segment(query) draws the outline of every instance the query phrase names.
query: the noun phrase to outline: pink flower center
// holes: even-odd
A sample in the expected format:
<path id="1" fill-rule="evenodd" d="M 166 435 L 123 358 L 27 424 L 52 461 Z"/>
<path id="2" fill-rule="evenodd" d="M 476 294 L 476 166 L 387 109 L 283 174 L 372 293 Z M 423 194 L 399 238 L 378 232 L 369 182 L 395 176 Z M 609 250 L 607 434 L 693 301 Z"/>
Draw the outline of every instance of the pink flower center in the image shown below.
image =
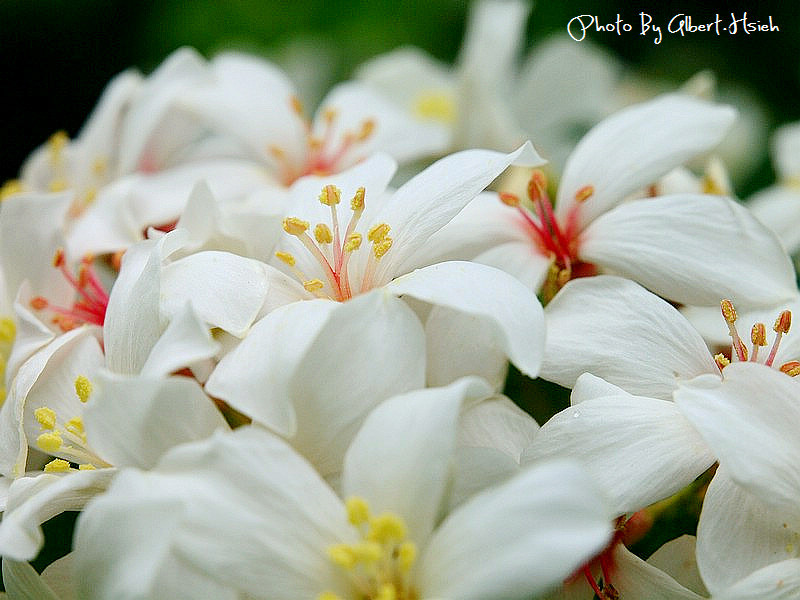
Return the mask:
<path id="1" fill-rule="evenodd" d="M 71 307 L 63 307 L 53 304 L 41 295 L 31 299 L 30 306 L 36 310 L 48 310 L 53 314 L 51 321 L 63 331 L 68 331 L 80 325 L 87 323 L 102 326 L 105 318 L 109 297 L 93 268 L 93 257 L 87 256 L 82 259 L 75 274 L 71 273 L 67 268 L 63 249 L 59 249 L 55 254 L 53 264 L 59 270 L 70 285 L 76 292 L 76 299 Z"/>

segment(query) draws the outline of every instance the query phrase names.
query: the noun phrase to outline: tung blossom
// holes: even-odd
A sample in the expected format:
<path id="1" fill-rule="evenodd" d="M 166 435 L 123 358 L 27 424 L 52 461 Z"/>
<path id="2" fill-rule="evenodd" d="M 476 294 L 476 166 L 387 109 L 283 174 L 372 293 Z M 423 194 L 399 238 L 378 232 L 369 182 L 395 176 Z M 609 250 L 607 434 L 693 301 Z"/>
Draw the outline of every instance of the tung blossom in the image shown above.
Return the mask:
<path id="1" fill-rule="evenodd" d="M 476 393 L 483 395 L 491 388 L 468 378 L 445 388 L 413 392 L 392 398 L 372 411 L 347 450 L 338 494 L 299 456 L 279 438 L 253 427 L 176 449 L 151 473 L 130 470 L 119 477 L 110 492 L 85 509 L 75 534 L 79 593 L 85 597 L 148 598 L 169 597 L 234 598 L 244 593 L 253 598 L 340 600 L 368 597 L 410 600 L 417 598 L 525 598 L 547 591 L 609 537 L 609 525 L 600 494 L 575 464 L 560 462 L 538 465 L 477 493 L 450 510 L 447 506 L 460 411 Z M 94 543 L 98 531 L 106 531 L 104 549 Z M 148 542 L 141 545 L 141 532 L 147 532 Z"/>
<path id="2" fill-rule="evenodd" d="M 677 95 L 668 95 L 622 110 L 593 128 L 572 152 L 560 180 L 554 207 L 550 201 L 544 176 L 535 173 L 529 187 L 529 203 L 509 194 L 500 195 L 505 205 L 487 196 L 477 197 L 440 236 L 459 240 L 477 261 L 507 270 L 549 300 L 568 280 L 608 270 L 630 278 L 662 296 L 684 304 L 715 305 L 721 297 L 729 297 L 740 306 L 768 306 L 794 296 L 794 272 L 777 239 L 742 207 L 728 198 L 690 194 L 634 199 L 630 197 L 679 165 L 718 142 L 734 117 L 732 109 Z M 749 266 L 747 278 L 740 275 Z"/>

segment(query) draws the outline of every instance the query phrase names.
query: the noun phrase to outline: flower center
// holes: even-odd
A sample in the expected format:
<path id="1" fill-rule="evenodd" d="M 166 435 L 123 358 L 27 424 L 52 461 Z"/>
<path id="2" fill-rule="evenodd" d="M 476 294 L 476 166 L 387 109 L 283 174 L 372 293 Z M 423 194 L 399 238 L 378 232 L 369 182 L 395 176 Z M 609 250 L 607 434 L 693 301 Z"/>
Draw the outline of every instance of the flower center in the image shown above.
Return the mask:
<path id="1" fill-rule="evenodd" d="M 310 277 L 298 268 L 295 256 L 288 252 L 278 251 L 275 256 L 289 266 L 306 290 L 318 297 L 343 301 L 372 288 L 378 262 L 391 248 L 393 241 L 389 236 L 390 226 L 385 223 L 379 223 L 368 230 L 366 237 L 372 245 L 360 286 L 354 285 L 349 270 L 351 256 L 362 247 L 363 235 L 356 230 L 365 207 L 365 189 L 361 186 L 350 201 L 352 215 L 343 233 L 339 223 L 337 207 L 341 200 L 341 190 L 333 185 L 325 185 L 319 197 L 319 202 L 330 207 L 331 223 L 318 223 L 313 230 L 313 237 L 309 235 L 310 223 L 296 217 L 288 217 L 283 220 L 283 228 L 286 233 L 297 238 L 314 259 L 315 267 L 319 265 L 321 277 Z"/>
<path id="2" fill-rule="evenodd" d="M 536 169 L 532 175 L 527 188 L 528 203 L 524 205 L 520 198 L 514 194 L 504 192 L 500 194 L 501 201 L 517 210 L 532 239 L 543 253 L 551 256 L 552 262 L 542 289 L 542 299 L 546 304 L 571 279 L 594 275 L 597 270 L 595 266 L 581 261 L 577 256 L 578 246 L 577 208 L 570 213 L 565 223 L 559 223 L 553 211 L 553 205 L 547 193 L 547 182 L 545 174 Z M 583 202 L 593 195 L 595 189 L 590 184 L 577 191 L 575 198 L 578 203 Z"/>
<path id="3" fill-rule="evenodd" d="M 44 472 L 65 472 L 72 469 L 71 463 L 77 464 L 79 470 L 109 467 L 112 466 L 104 461 L 89 447 L 81 416 L 72 416 L 66 420 L 54 410 L 45 405 L 34 410 L 34 417 L 39 424 L 42 432 L 37 438 L 36 445 L 42 451 L 58 458 L 45 465 Z M 75 392 L 81 403 L 87 402 L 93 389 L 91 383 L 84 375 L 79 375 L 74 382 Z"/>
<path id="4" fill-rule="evenodd" d="M 103 325 L 109 297 L 93 268 L 93 256 L 85 256 L 78 267 L 76 274 L 71 273 L 67 268 L 63 249 L 58 249 L 54 257 L 53 266 L 59 270 L 77 294 L 77 298 L 71 308 L 62 307 L 54 305 L 42 296 L 37 296 L 31 299 L 30 306 L 37 311 L 48 310 L 53 313 L 51 321 L 65 332 L 85 323 L 101 326 Z"/>
<path id="5" fill-rule="evenodd" d="M 728 326 L 732 340 L 731 355 L 730 361 L 724 354 L 715 354 L 714 359 L 721 371 L 733 360 L 738 361 L 762 362 L 766 366 L 772 367 L 783 335 L 789 332 L 791 324 L 791 311 L 785 310 L 780 313 L 773 326 L 773 330 L 776 334 L 771 348 L 767 357 L 763 361 L 759 360 L 759 348 L 767 346 L 766 333 L 766 326 L 762 323 L 755 323 L 751 329 L 751 346 L 752 352 L 749 352 L 734 326 L 738 317 L 731 300 L 725 299 L 720 302 L 722 314 Z M 800 361 L 792 360 L 778 367 L 781 372 L 793 377 L 800 374 Z"/>
<path id="6" fill-rule="evenodd" d="M 306 162 L 299 166 L 291 164 L 284 149 L 278 146 L 273 145 L 268 148 L 268 152 L 277 163 L 283 183 L 288 186 L 300 177 L 311 174 L 324 176 L 338 172 L 346 166 L 357 162 L 361 157 L 353 157 L 351 153 L 372 136 L 377 122 L 372 118 L 364 119 L 357 130 L 347 130 L 337 135 L 335 127 L 339 112 L 334 108 L 328 108 L 322 113 L 323 127 L 321 134 L 317 135 L 313 134 L 311 121 L 304 116 L 302 105 L 296 97 L 292 97 L 291 103 L 293 110 L 303 122 L 305 127 Z"/>
<path id="7" fill-rule="evenodd" d="M 414 543 L 406 539 L 407 529 L 404 519 L 393 513 L 383 513 L 372 517 L 367 502 L 362 498 L 354 496 L 346 501 L 348 520 L 358 532 L 359 541 L 351 544 L 342 543 L 330 546 L 327 550 L 330 560 L 338 567 L 345 571 L 354 588 L 353 600 L 417 600 L 418 596 L 410 581 L 410 572 L 416 559 L 417 549 Z M 320 594 L 316 600 L 345 600 L 336 594 L 327 591 Z"/>

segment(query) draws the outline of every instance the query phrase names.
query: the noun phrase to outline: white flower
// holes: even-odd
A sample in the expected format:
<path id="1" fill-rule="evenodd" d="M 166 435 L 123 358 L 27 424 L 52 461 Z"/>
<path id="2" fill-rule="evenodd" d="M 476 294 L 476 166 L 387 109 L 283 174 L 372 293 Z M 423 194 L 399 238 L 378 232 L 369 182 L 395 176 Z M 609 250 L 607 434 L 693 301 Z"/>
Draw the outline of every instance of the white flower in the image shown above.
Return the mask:
<path id="1" fill-rule="evenodd" d="M 725 368 L 723 380 L 702 376 L 684 384 L 675 392 L 676 403 L 713 449 L 718 458 L 720 465 L 707 491 L 698 528 L 698 565 L 704 581 L 715 598 L 791 598 L 800 594 L 800 449 L 796 430 L 800 422 L 800 389 L 795 381 L 781 373 L 758 364 L 736 363 Z"/>
<path id="2" fill-rule="evenodd" d="M 243 593 L 255 598 L 442 598 L 525 598 L 546 591 L 606 542 L 609 534 L 608 513 L 597 501 L 598 493 L 574 464 L 545 463 L 473 496 L 448 513 L 444 513 L 461 406 L 467 398 L 485 394 L 489 388 L 470 379 L 442 389 L 413 392 L 392 398 L 371 413 L 347 451 L 339 496 L 283 441 L 254 427 L 176 449 L 150 474 L 130 470 L 120 475 L 111 491 L 88 507 L 77 524 L 76 543 L 79 594 L 88 597 L 198 597 L 231 598 Z M 96 543 L 98 532 L 103 531 L 103 548 Z"/>
<path id="3" fill-rule="evenodd" d="M 728 109 L 678 95 L 670 95 L 618 112 L 588 133 L 571 155 L 558 186 L 555 205 L 552 209 L 542 174 L 535 174 L 529 187 L 532 208 L 512 195 L 500 195 L 506 206 L 488 195 L 480 196 L 440 234 L 442 243 L 470 240 L 464 247 L 472 250 L 476 260 L 508 271 L 549 299 L 570 279 L 607 270 L 633 279 L 668 299 L 687 304 L 715 305 L 721 297 L 729 297 L 739 306 L 770 306 L 796 294 L 792 266 L 776 237 L 740 206 L 728 198 L 686 194 L 624 201 L 691 157 L 716 143 L 735 115 Z"/>

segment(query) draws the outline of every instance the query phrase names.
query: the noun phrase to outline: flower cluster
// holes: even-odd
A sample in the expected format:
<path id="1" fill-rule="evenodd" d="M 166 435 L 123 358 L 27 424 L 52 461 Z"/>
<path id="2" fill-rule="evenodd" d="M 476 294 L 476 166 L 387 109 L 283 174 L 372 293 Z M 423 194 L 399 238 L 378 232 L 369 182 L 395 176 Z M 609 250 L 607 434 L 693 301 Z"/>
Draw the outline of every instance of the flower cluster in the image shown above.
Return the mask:
<path id="1" fill-rule="evenodd" d="M 794 222 L 800 155 L 796 125 L 783 128 L 775 138 L 781 181 L 746 205 L 733 197 L 723 158 L 737 110 L 695 95 L 697 83 L 625 108 L 554 98 L 557 82 L 543 82 L 555 63 L 598 62 L 552 44 L 521 73 L 514 70 L 528 7 L 523 2 L 486 0 L 476 5 L 458 68 L 452 69 L 408 48 L 373 60 L 331 91 L 312 116 L 306 113 L 287 74 L 259 57 L 229 51 L 207 60 L 189 48 L 178 50 L 149 76 L 127 71 L 112 81 L 75 139 L 57 131 L 0 190 L 0 365 L 3 381 L 0 421 L 0 551 L 4 586 L 10 598 L 160 598 L 369 600 L 585 598 L 606 600 L 800 598 L 800 395 L 800 345 L 790 326 L 800 298 L 792 257 L 800 245 Z M 30 563 L 51 540 L 41 525 L 64 511 L 80 511 L 65 555 L 38 572 Z M 535 422 L 526 385 L 535 380 L 552 405 L 569 394 L 569 404 Z M 596 123 L 576 144 L 565 135 L 576 112 Z M 684 512 L 696 536 L 680 535 L 663 524 L 669 512 Z M 659 538 L 654 554 L 635 543 Z M 713 155 L 704 174 L 689 170 Z"/>

